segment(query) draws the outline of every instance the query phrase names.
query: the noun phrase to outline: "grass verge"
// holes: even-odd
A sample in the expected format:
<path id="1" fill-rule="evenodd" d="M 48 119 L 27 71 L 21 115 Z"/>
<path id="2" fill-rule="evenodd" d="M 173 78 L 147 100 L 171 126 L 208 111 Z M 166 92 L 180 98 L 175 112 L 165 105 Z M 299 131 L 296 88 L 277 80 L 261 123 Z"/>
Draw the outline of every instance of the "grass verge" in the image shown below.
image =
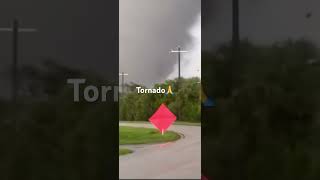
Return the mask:
<path id="1" fill-rule="evenodd" d="M 163 142 L 174 141 L 180 138 L 179 134 L 175 133 L 176 132 L 168 131 L 163 134 L 165 135 L 161 135 L 161 134 L 158 130 L 149 128 L 127 127 L 129 126 L 120 126 L 119 129 L 119 143 L 120 145 L 131 144 L 144 144 L 159 143 Z"/>
<path id="2" fill-rule="evenodd" d="M 129 154 L 133 152 L 132 150 L 128 149 L 120 148 L 119 151 L 119 156 Z"/>
<path id="3" fill-rule="evenodd" d="M 201 122 L 192 122 L 180 121 L 176 121 L 172 124 L 176 125 L 180 125 L 195 126 L 201 126 Z M 150 124 L 150 122 L 146 121 L 121 121 L 119 122 L 126 123 L 139 123 L 146 124 Z"/>

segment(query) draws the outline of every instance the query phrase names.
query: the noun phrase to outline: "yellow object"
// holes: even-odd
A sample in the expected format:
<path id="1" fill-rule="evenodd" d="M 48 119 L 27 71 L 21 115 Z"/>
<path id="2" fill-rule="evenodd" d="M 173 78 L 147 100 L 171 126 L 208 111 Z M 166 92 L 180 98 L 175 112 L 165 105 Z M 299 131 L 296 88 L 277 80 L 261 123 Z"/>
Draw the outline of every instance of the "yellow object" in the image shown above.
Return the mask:
<path id="1" fill-rule="evenodd" d="M 169 85 L 167 93 L 167 94 L 171 93 L 169 94 L 173 94 L 171 87 L 171 85 Z"/>

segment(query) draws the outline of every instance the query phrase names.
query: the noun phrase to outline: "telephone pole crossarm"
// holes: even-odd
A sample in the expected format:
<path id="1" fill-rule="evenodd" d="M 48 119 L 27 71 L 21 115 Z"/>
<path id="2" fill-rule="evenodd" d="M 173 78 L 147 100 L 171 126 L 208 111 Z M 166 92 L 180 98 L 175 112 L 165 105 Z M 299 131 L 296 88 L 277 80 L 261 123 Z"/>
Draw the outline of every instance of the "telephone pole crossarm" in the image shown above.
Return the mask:
<path id="1" fill-rule="evenodd" d="M 0 28 L 0 32 L 8 32 L 12 33 L 12 100 L 14 104 L 16 103 L 18 86 L 18 77 L 17 73 L 18 59 L 18 46 L 19 38 L 18 34 L 24 32 L 30 33 L 31 32 L 37 32 L 38 30 L 34 28 L 20 28 L 19 25 L 19 21 L 16 19 L 14 19 L 12 23 L 12 27 L 6 27 Z"/>

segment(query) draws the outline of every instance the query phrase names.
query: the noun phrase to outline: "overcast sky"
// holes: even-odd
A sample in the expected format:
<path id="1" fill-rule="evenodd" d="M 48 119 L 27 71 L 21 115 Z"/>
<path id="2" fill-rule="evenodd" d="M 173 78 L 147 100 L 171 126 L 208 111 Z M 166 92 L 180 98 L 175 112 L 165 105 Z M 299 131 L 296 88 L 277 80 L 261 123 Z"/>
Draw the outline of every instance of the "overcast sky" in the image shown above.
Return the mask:
<path id="1" fill-rule="evenodd" d="M 114 83 L 118 76 L 118 10 L 118 6 L 115 2 L 96 0 L 38 0 L 0 0 L 0 27 L 11 27 L 12 21 L 15 17 L 19 20 L 21 27 L 37 28 L 39 30 L 34 33 L 19 33 L 19 53 L 18 66 L 25 64 L 39 65 L 46 59 L 50 58 L 53 61 L 61 65 L 67 66 L 71 68 L 88 70 L 101 75 L 110 82 L 105 83 Z M 0 96 L 4 94 L 9 94 L 11 78 L 10 74 L 12 61 L 12 47 L 11 42 L 12 38 L 12 34 L 8 32 L 0 32 Z"/>
<path id="2" fill-rule="evenodd" d="M 105 69 L 110 66 L 110 62 L 116 62 L 118 58 L 110 58 L 110 52 L 118 51 L 110 49 L 109 44 L 116 44 L 115 39 L 119 36 L 115 34 L 113 39 L 109 32 L 116 23 L 110 9 L 110 2 L 106 1 L 74 0 L 57 0 L 53 1 L 33 0 L 0 0 L 0 27 L 8 27 L 14 17 L 18 17 L 23 27 L 35 27 L 39 29 L 38 33 L 20 34 L 19 64 L 38 63 L 47 57 L 52 58 L 59 63 L 76 68 L 90 69 L 107 77 L 119 70 L 129 73 L 128 79 L 140 83 L 152 84 L 156 82 L 160 82 L 169 77 L 174 77 L 176 73 L 176 56 L 168 52 L 178 45 L 189 51 L 182 59 L 182 76 L 190 76 L 198 71 L 199 57 L 200 36 L 205 37 L 202 41 L 202 48 L 208 49 L 231 39 L 231 0 L 206 0 L 202 7 L 205 11 L 201 20 L 199 16 L 201 7 L 200 0 L 120 0 L 119 26 L 120 30 L 120 68 L 114 68 L 113 72 Z M 291 38 L 297 39 L 302 38 L 308 39 L 316 43 L 319 47 L 320 41 L 320 0 L 240 0 L 240 26 L 241 38 L 247 38 L 253 42 L 266 44 Z M 11 34 L 0 32 L 0 82 L 5 76 L 3 69 L 11 64 Z M 9 87 L 2 82 L 2 90 Z M 202 30 L 200 33 L 200 20 L 202 24 Z"/>
<path id="3" fill-rule="evenodd" d="M 177 54 L 169 54 L 169 51 L 179 45 L 185 50 L 190 51 L 182 56 L 182 63 L 181 74 L 185 77 L 196 76 L 200 75 L 201 59 L 201 18 L 200 14 L 201 10 L 201 0 L 120 0 L 119 31 L 120 55 L 119 70 L 128 73 L 127 82 L 131 81 L 149 86 L 155 83 L 161 82 L 168 78 L 173 78 L 177 77 Z"/>
<path id="4" fill-rule="evenodd" d="M 261 44 L 269 44 L 278 41 L 287 40 L 288 38 L 295 39 L 300 39 L 302 38 L 310 40 L 315 43 L 320 44 L 320 13 L 319 9 L 320 5 L 320 0 L 240 0 L 240 35 L 242 39 L 248 38 L 251 41 Z M 232 7 L 231 0 L 226 1 L 222 0 L 212 0 L 203 5 L 206 13 L 203 23 L 202 32 L 203 37 L 208 38 L 202 42 L 203 48 L 209 49 L 223 42 L 231 40 L 231 27 Z M 310 17 L 306 16 L 310 13 Z"/>

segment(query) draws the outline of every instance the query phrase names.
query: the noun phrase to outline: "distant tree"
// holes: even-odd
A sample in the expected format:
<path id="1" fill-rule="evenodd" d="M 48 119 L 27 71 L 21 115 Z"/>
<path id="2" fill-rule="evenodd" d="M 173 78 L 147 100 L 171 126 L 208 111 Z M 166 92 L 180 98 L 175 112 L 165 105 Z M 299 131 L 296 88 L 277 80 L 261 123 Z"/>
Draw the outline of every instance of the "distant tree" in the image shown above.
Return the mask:
<path id="1" fill-rule="evenodd" d="M 202 60 L 202 71 L 207 73 L 202 75 L 205 91 L 216 100 L 216 107 L 209 112 L 203 110 L 202 117 L 202 127 L 207 130 L 202 131 L 206 157 L 204 168 L 214 179 L 280 179 L 320 179 L 320 174 L 316 172 L 320 163 L 319 154 L 320 146 L 316 139 L 320 138 L 319 134 L 320 86 L 319 80 L 320 74 L 320 68 L 317 64 L 319 57 L 319 49 L 313 44 L 304 40 L 278 42 L 270 46 L 259 46 L 251 44 L 247 41 L 241 42 L 238 53 L 236 71 L 232 72 L 233 78 L 229 81 L 230 68 L 227 63 L 232 60 L 232 47 L 228 45 L 223 45 L 214 52 L 203 53 Z M 230 93 L 227 87 L 232 87 Z"/>
<path id="2" fill-rule="evenodd" d="M 178 89 L 177 86 L 177 79 L 173 80 L 168 80 L 163 83 L 155 84 L 154 88 L 160 87 L 167 90 L 170 84 L 172 88 L 174 95 L 168 94 L 138 94 L 135 86 L 132 87 L 133 91 L 132 91 L 121 98 L 120 103 L 120 120 L 135 121 L 147 121 L 160 105 L 164 102 L 176 115 L 180 106 L 181 114 L 181 121 L 192 121 L 199 122 L 200 120 L 201 105 L 200 102 L 200 78 L 190 78 L 188 79 L 181 79 L 180 84 Z M 144 86 L 138 85 L 140 86 L 144 88 Z"/>
<path id="3" fill-rule="evenodd" d="M 107 166 L 119 158 L 110 159 L 106 155 L 115 153 L 117 149 L 110 146 L 110 142 L 113 142 L 113 137 L 109 134 L 117 134 L 118 131 L 113 121 L 117 119 L 118 106 L 114 103 L 101 103 L 103 102 L 89 103 L 82 100 L 76 104 L 73 100 L 73 87 L 66 83 L 67 78 L 86 78 L 88 83 L 98 86 L 102 83 L 107 84 L 109 83 L 94 73 L 71 69 L 51 62 L 46 62 L 41 67 L 30 66 L 23 66 L 20 70 L 20 75 L 22 83 L 22 90 L 30 93 L 24 94 L 20 94 L 18 105 L 13 107 L 9 101 L 0 101 L 0 144 L 1 148 L 0 153 L 0 169 L 1 179 L 20 180 L 47 180 L 66 179 L 70 180 L 89 179 L 106 179 L 110 178 L 106 170 L 115 171 Z M 37 98 L 42 96 L 46 96 L 45 100 Z"/>

